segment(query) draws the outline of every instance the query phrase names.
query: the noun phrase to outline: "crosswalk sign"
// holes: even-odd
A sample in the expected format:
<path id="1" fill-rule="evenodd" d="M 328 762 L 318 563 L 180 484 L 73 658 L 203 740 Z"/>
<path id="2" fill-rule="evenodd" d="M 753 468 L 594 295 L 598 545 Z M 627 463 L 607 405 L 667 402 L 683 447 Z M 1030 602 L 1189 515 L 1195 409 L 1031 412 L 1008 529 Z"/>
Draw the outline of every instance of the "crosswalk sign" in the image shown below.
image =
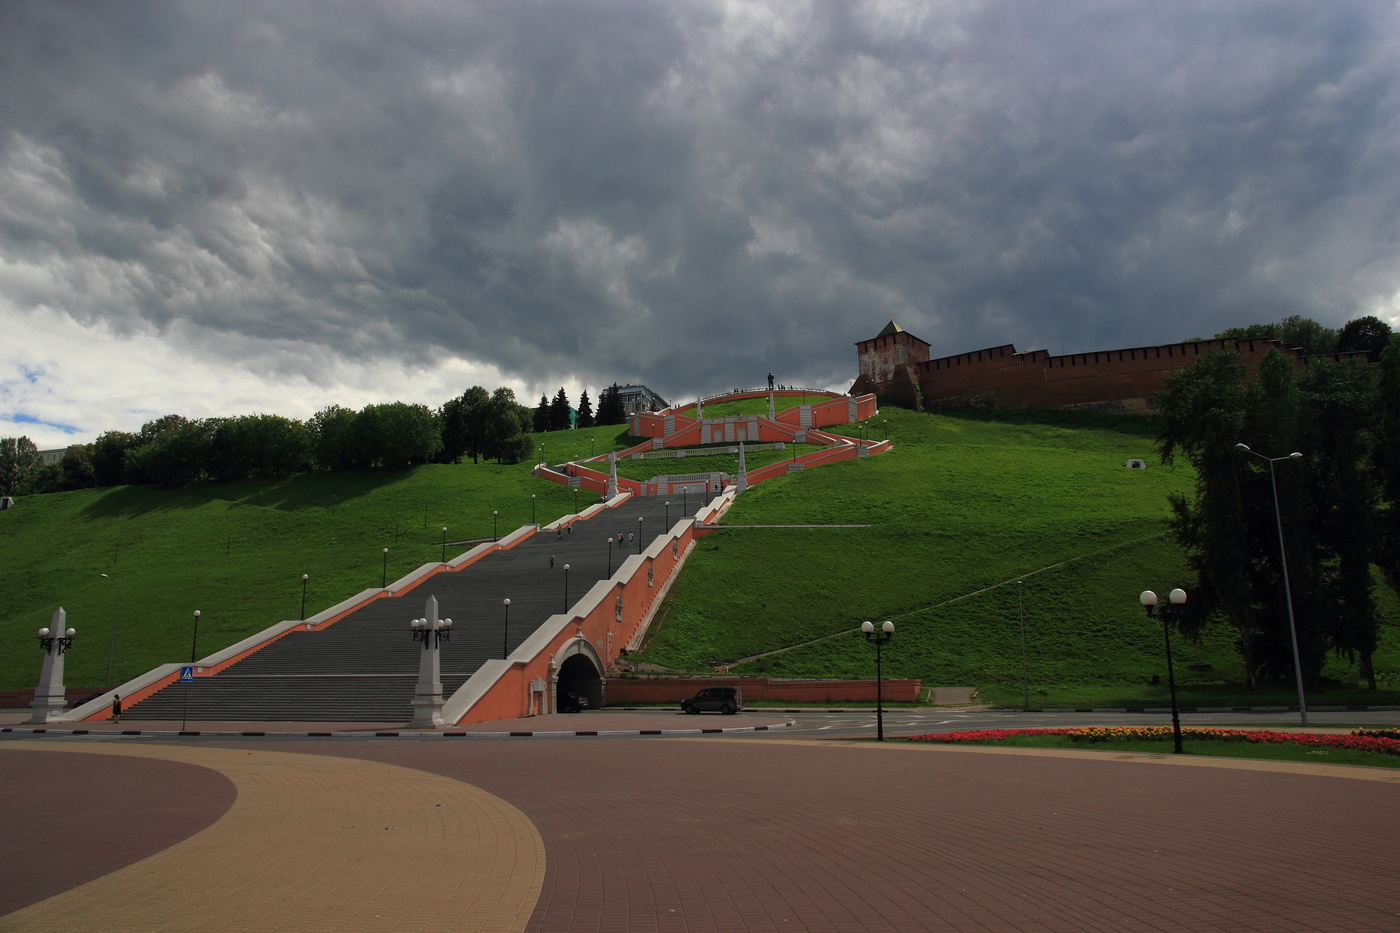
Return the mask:
<path id="1" fill-rule="evenodd" d="M 182 666 L 180 673 L 179 682 L 192 682 L 194 678 L 194 670 L 193 666 Z"/>

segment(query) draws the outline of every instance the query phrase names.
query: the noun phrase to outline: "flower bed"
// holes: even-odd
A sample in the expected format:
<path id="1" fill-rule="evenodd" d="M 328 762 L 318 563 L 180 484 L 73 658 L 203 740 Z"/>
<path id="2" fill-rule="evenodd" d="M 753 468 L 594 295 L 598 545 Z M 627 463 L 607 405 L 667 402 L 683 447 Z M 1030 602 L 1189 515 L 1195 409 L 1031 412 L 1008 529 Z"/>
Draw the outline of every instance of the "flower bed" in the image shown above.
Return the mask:
<path id="1" fill-rule="evenodd" d="M 1293 744 L 1313 747 L 1342 749 L 1400 755 L 1400 739 L 1365 730 L 1356 730 L 1350 735 L 1279 732 L 1264 730 L 1238 730 L 1211 728 L 1188 727 L 1181 730 L 1184 739 L 1261 744 Z M 911 737 L 908 741 L 940 743 L 992 743 L 1023 736 L 1064 736 L 1076 742 L 1090 743 L 1129 740 L 1164 740 L 1173 736 L 1170 726 L 1131 726 L 1127 727 L 1104 727 L 978 730 L 962 732 L 929 734 Z"/>

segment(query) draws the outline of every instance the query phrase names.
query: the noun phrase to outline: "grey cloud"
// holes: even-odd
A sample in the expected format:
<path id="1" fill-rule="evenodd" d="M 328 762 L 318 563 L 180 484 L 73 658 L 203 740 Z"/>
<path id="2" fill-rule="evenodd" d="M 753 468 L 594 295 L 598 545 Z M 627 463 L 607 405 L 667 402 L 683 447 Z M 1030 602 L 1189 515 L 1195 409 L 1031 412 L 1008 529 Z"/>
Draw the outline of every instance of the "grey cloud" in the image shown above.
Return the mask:
<path id="1" fill-rule="evenodd" d="M 853 344 L 894 316 L 946 353 L 1000 343 L 1068 350 L 1155 343 L 1297 312 L 1334 324 L 1372 311 L 1400 289 L 1397 11 L 1381 3 L 1139 4 L 653 3 L 617 1 L 585 4 L 137 3 L 81 7 L 11 2 L 0 9 L 0 200 L 0 255 L 50 268 L 56 285 L 35 285 L 20 300 L 61 305 L 76 319 L 169 327 L 176 320 L 257 340 L 304 342 L 348 359 L 421 357 L 424 347 L 497 365 L 532 394 L 573 377 L 590 387 L 637 378 L 674 397 L 759 380 L 770 369 L 790 383 L 852 379 Z"/>

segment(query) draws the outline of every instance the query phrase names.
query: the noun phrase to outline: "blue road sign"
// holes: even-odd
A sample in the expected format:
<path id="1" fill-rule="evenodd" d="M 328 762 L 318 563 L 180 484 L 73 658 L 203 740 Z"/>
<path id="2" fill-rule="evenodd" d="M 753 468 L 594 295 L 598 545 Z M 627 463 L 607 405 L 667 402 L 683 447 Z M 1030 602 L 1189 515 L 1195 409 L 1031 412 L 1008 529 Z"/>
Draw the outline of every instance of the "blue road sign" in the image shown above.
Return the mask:
<path id="1" fill-rule="evenodd" d="M 179 682 L 192 682 L 194 678 L 194 670 L 193 666 L 182 666 L 179 679 Z"/>

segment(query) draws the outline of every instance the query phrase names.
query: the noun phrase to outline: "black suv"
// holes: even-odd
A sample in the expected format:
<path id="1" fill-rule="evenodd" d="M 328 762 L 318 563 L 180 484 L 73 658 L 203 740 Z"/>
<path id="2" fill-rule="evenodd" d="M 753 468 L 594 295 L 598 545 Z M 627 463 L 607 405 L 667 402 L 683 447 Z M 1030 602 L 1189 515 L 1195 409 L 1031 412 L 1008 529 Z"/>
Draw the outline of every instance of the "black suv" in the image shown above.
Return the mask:
<path id="1" fill-rule="evenodd" d="M 736 687 L 712 687 L 700 690 L 695 696 L 681 701 L 681 709 L 688 714 L 697 714 L 703 711 L 717 711 L 727 715 L 735 713 L 743 708 L 741 690 Z"/>

